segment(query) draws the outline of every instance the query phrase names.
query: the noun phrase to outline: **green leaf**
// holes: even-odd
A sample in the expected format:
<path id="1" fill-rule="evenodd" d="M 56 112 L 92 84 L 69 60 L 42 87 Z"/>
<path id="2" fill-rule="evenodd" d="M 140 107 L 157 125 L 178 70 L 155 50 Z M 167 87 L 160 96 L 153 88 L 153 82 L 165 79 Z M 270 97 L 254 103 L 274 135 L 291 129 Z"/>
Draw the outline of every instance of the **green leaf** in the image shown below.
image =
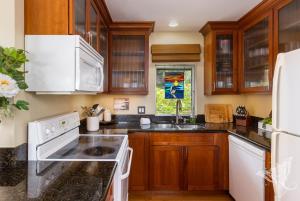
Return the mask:
<path id="1" fill-rule="evenodd" d="M 24 90 L 28 88 L 28 86 L 24 81 L 21 81 L 17 82 L 18 87 L 22 90 Z"/>
<path id="2" fill-rule="evenodd" d="M 20 110 L 29 110 L 29 103 L 23 100 L 19 100 L 15 103 L 17 104 L 14 104 L 15 107 Z"/>
<path id="3" fill-rule="evenodd" d="M 6 109 L 9 105 L 9 100 L 5 97 L 0 97 L 0 108 L 2 108 Z"/>

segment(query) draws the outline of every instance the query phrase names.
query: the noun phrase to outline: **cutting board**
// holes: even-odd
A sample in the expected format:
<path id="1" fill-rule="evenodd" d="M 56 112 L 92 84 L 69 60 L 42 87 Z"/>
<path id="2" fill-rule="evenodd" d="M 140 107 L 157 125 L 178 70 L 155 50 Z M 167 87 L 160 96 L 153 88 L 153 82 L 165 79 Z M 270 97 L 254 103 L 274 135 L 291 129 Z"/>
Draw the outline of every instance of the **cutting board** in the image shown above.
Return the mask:
<path id="1" fill-rule="evenodd" d="M 233 116 L 232 105 L 230 104 L 206 104 L 205 107 L 205 121 L 208 123 L 224 123 L 233 122 Z"/>

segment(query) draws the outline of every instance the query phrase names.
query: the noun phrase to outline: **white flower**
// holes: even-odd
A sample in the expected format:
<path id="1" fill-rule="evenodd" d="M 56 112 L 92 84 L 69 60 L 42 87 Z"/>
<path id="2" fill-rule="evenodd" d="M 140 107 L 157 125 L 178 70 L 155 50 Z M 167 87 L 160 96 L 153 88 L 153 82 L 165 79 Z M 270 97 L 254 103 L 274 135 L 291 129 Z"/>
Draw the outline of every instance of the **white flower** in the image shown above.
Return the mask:
<path id="1" fill-rule="evenodd" d="M 0 98 L 2 96 L 9 98 L 11 98 L 15 96 L 19 93 L 20 90 L 15 80 L 10 77 L 10 76 L 0 73 Z"/>

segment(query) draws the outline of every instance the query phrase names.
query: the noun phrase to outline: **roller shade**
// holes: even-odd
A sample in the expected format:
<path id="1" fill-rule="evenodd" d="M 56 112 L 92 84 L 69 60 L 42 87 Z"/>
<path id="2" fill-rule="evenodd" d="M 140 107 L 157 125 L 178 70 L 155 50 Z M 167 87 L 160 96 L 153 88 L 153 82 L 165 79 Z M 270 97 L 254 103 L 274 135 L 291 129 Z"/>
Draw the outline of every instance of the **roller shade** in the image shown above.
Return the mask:
<path id="1" fill-rule="evenodd" d="M 201 51 L 200 44 L 168 44 L 164 45 L 152 45 L 151 49 L 152 57 L 152 62 L 199 62 L 200 60 L 200 55 Z"/>

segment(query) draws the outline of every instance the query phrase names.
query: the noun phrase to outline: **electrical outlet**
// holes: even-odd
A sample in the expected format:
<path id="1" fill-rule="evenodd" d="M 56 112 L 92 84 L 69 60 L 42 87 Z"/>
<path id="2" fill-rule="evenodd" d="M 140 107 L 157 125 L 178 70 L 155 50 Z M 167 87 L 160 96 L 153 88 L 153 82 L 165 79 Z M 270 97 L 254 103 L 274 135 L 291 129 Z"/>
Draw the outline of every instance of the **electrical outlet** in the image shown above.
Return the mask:
<path id="1" fill-rule="evenodd" d="M 145 114 L 145 106 L 138 106 L 137 108 L 138 114 Z"/>

